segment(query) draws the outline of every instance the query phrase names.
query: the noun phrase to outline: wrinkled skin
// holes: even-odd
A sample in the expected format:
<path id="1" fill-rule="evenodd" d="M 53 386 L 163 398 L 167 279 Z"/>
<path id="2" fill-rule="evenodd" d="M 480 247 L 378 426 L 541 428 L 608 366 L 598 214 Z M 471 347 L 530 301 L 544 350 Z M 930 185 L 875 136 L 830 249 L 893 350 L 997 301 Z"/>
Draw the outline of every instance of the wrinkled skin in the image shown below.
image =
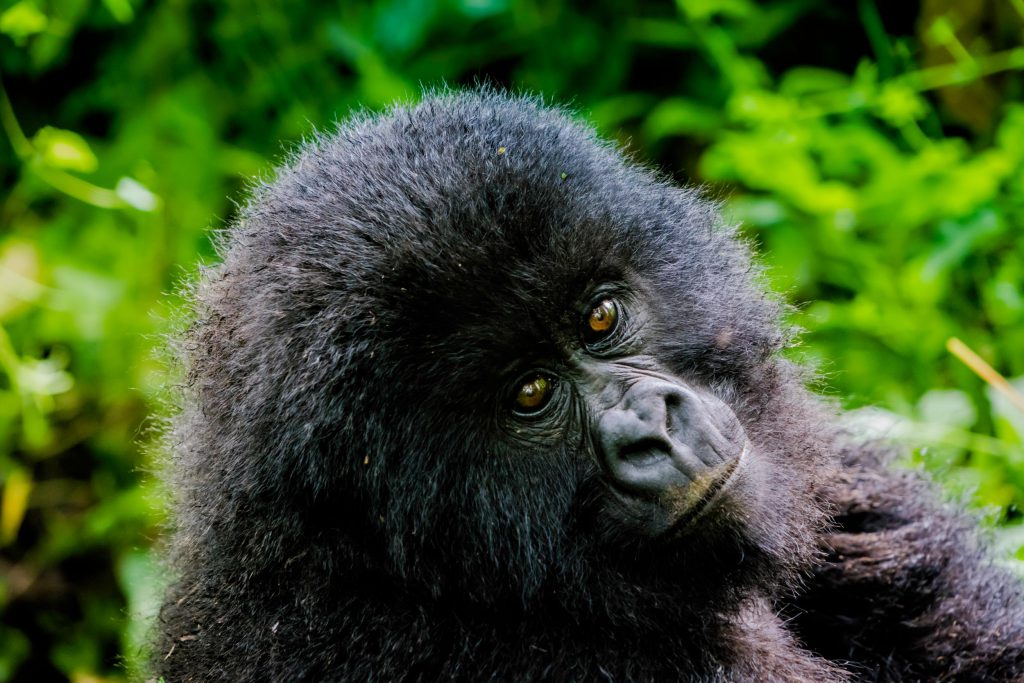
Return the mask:
<path id="1" fill-rule="evenodd" d="M 222 680 L 1009 681 L 1024 677 L 1024 620 L 1020 584 L 988 562 L 967 518 L 938 500 L 918 474 L 889 471 L 883 451 L 842 433 L 832 412 L 804 388 L 804 373 L 778 355 L 791 338 L 745 247 L 708 201 L 629 162 L 569 116 L 528 99 L 486 91 L 428 96 L 422 104 L 356 120 L 306 146 L 255 195 L 222 241 L 222 264 L 205 272 L 194 293 L 194 320 L 180 341 L 186 379 L 168 443 L 173 456 L 167 478 L 176 498 L 169 562 L 175 577 L 161 612 L 152 671 L 169 682 Z"/>

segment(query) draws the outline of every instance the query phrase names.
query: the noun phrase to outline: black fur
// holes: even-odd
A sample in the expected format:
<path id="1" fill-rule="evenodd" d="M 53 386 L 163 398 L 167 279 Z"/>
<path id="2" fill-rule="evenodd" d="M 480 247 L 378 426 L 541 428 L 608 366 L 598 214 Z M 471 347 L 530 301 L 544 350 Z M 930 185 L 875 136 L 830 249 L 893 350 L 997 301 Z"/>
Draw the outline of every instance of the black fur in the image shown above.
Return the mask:
<path id="1" fill-rule="evenodd" d="M 1019 584 L 987 561 L 967 521 L 937 500 L 917 474 L 889 472 L 878 448 L 848 444 L 827 408 L 803 388 L 804 375 L 777 354 L 788 341 L 776 298 L 766 294 L 746 247 L 698 192 L 678 188 L 631 162 L 565 113 L 528 98 L 481 91 L 433 94 L 416 106 L 358 118 L 311 142 L 252 199 L 222 243 L 222 264 L 206 272 L 195 294 L 195 319 L 182 341 L 188 379 L 173 432 L 170 483 L 177 496 L 171 562 L 178 575 L 162 609 L 153 669 L 167 681 L 259 680 L 962 681 L 1011 681 L 1024 677 L 1024 612 Z M 607 278 L 626 280 L 648 308 L 643 342 L 663 368 L 716 394 L 738 414 L 756 451 L 742 503 L 674 545 L 648 542 L 607 508 L 607 491 L 579 413 L 543 440 L 517 434 L 503 417 L 510 366 L 553 354 L 585 288 Z"/>

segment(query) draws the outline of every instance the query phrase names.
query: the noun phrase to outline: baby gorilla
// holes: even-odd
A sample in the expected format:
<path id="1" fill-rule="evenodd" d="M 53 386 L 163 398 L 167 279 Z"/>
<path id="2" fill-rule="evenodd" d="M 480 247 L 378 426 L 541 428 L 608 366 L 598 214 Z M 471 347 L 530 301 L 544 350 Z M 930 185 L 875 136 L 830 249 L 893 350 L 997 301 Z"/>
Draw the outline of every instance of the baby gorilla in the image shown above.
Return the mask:
<path id="1" fill-rule="evenodd" d="M 967 519 L 938 501 L 918 474 L 886 470 L 884 452 L 844 436 L 828 408 L 804 388 L 805 374 L 778 354 L 792 337 L 742 243 L 709 202 L 632 163 L 567 114 L 532 99 L 485 91 L 433 94 L 416 106 L 358 118 L 307 145 L 250 203 L 220 245 L 223 263 L 205 273 L 195 292 L 194 322 L 181 341 L 187 379 L 169 442 L 174 456 L 168 479 L 177 496 L 170 560 L 177 574 L 161 613 L 152 672 L 168 681 L 529 681 L 1011 681 L 1024 677 L 1024 611 L 1019 583 L 987 561 Z"/>

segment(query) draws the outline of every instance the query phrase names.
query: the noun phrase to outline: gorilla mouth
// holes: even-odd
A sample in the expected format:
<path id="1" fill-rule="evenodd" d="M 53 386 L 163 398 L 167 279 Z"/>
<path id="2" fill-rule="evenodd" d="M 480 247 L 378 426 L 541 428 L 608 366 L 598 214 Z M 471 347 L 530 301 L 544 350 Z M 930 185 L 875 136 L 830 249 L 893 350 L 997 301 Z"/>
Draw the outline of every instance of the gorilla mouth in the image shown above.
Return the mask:
<path id="1" fill-rule="evenodd" d="M 688 530 L 718 503 L 739 477 L 741 470 L 745 468 L 749 449 L 749 443 L 744 445 L 739 455 L 726 462 L 705 471 L 693 482 L 685 487 L 678 497 L 672 496 L 665 501 L 670 509 L 679 511 L 677 519 L 659 536 L 663 539 L 670 540 L 678 538 L 686 534 Z"/>

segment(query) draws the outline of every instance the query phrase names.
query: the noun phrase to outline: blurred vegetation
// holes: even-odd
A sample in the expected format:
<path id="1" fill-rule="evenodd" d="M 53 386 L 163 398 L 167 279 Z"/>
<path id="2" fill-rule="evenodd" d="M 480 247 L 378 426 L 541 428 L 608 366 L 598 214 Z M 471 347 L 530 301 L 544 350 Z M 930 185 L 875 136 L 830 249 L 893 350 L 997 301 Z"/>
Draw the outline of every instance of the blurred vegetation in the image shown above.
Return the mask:
<path id="1" fill-rule="evenodd" d="M 267 172 L 290 146 L 361 105 L 372 108 L 415 97 L 421 85 L 491 80 L 566 101 L 640 156 L 688 182 L 705 182 L 764 249 L 771 279 L 795 303 L 794 320 L 808 331 L 798 354 L 819 365 L 823 390 L 849 407 L 878 406 L 856 413 L 862 424 L 912 445 L 913 459 L 989 515 L 1003 560 L 1024 567 L 1024 416 L 1009 391 L 999 392 L 946 349 L 953 336 L 1024 390 L 1024 0 L 894 2 L 807 0 L 679 0 L 672 2 L 593 2 L 584 10 L 541 0 L 401 0 L 318 3 L 165 0 L 6 0 L 0 3 L 0 180 L 0 680 L 122 681 L 139 653 L 161 584 L 150 547 L 160 531 L 162 498 L 147 453 L 168 375 L 153 353 L 177 305 L 174 288 L 212 254 L 207 231 L 230 219 L 248 177 Z"/>

